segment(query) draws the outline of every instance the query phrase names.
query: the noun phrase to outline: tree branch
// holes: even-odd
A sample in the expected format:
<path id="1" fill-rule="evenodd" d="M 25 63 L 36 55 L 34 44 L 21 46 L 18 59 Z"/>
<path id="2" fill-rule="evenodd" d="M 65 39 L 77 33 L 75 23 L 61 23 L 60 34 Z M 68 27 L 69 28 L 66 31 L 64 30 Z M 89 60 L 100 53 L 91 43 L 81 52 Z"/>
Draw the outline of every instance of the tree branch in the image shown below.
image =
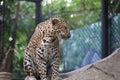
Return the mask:
<path id="1" fill-rule="evenodd" d="M 13 57 L 14 49 L 10 48 L 9 49 L 6 54 L 4 59 L 3 59 L 2 63 L 1 67 L 2 66 L 0 70 L 1 71 L 8 72 L 12 71 L 10 69 L 12 62 Z"/>

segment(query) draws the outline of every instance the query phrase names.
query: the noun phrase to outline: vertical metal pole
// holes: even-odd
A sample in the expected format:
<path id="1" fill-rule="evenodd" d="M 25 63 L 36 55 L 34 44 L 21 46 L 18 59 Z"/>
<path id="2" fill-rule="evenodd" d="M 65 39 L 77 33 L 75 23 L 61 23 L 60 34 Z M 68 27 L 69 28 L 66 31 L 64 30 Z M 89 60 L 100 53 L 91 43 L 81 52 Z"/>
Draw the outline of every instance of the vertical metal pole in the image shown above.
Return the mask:
<path id="1" fill-rule="evenodd" d="M 102 58 L 104 58 L 108 56 L 108 0 L 101 0 L 102 4 L 102 14 L 101 12 L 102 16 L 101 14 L 102 26 Z"/>
<path id="2" fill-rule="evenodd" d="M 42 17 L 41 8 L 41 4 L 42 0 L 37 0 L 39 1 L 35 1 L 36 9 L 35 10 L 35 14 L 36 18 L 35 19 L 36 25 L 42 21 Z"/>

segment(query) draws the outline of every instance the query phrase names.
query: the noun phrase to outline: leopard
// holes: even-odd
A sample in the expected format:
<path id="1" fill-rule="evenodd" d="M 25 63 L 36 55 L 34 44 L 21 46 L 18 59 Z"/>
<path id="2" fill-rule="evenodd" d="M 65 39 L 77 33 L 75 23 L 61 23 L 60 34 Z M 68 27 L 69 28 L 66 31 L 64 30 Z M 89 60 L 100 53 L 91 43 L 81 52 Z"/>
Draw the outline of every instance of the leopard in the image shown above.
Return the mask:
<path id="1" fill-rule="evenodd" d="M 70 27 L 64 19 L 59 17 L 52 17 L 38 24 L 35 29 L 34 32 L 31 37 L 25 50 L 24 58 L 23 63 L 24 71 L 25 71 L 27 76 L 25 80 L 29 80 L 28 76 L 29 77 L 33 77 L 34 79 L 32 80 L 37 80 L 37 77 L 40 77 L 40 80 L 62 80 L 62 79 L 59 75 L 59 67 L 61 59 L 61 57 L 60 44 L 59 44 L 61 40 L 65 40 L 69 39 L 71 35 L 70 32 Z"/>

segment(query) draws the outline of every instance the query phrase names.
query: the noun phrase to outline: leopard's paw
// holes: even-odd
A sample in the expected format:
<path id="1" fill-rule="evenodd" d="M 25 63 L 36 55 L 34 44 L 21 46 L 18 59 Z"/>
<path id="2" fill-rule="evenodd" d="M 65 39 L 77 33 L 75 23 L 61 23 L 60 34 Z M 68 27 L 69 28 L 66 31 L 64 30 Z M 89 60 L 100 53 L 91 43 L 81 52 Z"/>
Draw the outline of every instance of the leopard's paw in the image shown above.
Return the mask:
<path id="1" fill-rule="evenodd" d="M 55 80 L 63 80 L 61 77 L 57 77 Z"/>
<path id="2" fill-rule="evenodd" d="M 38 80 L 33 76 L 28 76 L 24 79 L 27 80 Z"/>

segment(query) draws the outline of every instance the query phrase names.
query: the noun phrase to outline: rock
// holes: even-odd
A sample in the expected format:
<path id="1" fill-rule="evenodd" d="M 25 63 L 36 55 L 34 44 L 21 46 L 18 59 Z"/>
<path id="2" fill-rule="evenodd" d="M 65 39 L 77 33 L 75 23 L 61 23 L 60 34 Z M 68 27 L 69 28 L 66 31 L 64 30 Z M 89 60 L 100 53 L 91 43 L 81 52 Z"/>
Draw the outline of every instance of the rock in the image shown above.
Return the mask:
<path id="1" fill-rule="evenodd" d="M 66 73 L 60 76 L 63 77 L 63 76 L 68 78 L 62 79 L 64 80 L 120 80 L 120 48 L 118 49 L 115 51 L 109 56 L 108 57 L 98 61 L 98 62 L 88 65 L 80 69 L 67 73 Z"/>
<path id="2" fill-rule="evenodd" d="M 8 72 L 0 72 L 0 80 L 11 80 L 12 78 L 12 73 Z"/>

